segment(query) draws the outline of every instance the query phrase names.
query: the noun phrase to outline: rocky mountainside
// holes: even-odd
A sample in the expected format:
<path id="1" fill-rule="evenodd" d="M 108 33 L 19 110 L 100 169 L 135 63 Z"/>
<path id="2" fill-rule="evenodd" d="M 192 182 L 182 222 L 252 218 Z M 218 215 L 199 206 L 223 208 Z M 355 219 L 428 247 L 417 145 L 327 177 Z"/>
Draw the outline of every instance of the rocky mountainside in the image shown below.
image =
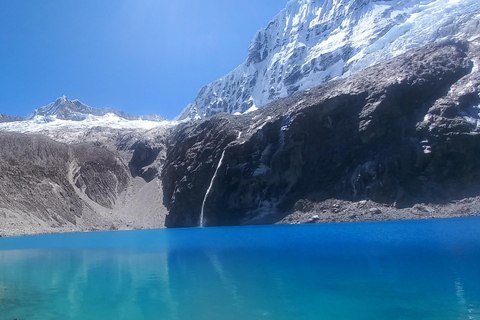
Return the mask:
<path id="1" fill-rule="evenodd" d="M 244 115 L 234 116 L 222 114 L 205 121 L 179 125 L 169 138 L 167 156 L 162 174 L 165 202 L 169 210 L 167 226 L 225 225 L 278 222 L 298 210 L 315 211 L 315 205 L 333 199 L 363 203 L 371 201 L 399 209 L 422 203 L 442 203 L 474 196 L 480 196 L 480 125 L 480 74 L 478 68 L 480 61 L 478 41 L 448 43 L 412 50 L 392 60 L 367 69 L 345 79 L 332 82 L 276 101 L 255 112 Z M 343 220 L 336 216 L 324 217 L 322 212 L 316 212 L 316 219 L 329 220 Z M 480 28 L 478 23 L 468 31 L 478 37 Z"/>
<path id="2" fill-rule="evenodd" d="M 202 89 L 197 98 L 179 117 L 185 121 L 167 121 L 158 116 L 137 117 L 112 109 L 97 109 L 63 97 L 23 118 L 0 115 L 0 235 L 114 229 L 232 225 L 258 223 L 379 220 L 480 214 L 480 39 L 480 5 L 474 0 L 360 1 L 295 0 L 265 28 L 259 31 L 251 45 L 247 61 L 228 75 Z"/>
<path id="3" fill-rule="evenodd" d="M 144 135 L 138 137 L 136 132 L 115 132 L 108 138 L 104 131 L 85 133 L 92 138 L 81 143 L 67 144 L 54 141 L 43 135 L 0 132 L 0 235 L 30 234 L 35 233 L 142 228 L 159 228 L 164 226 L 166 210 L 162 203 L 162 187 L 158 175 L 165 156 L 165 143 L 166 131 L 157 131 L 150 139 Z M 96 140 L 95 135 L 103 137 Z"/>
<path id="4" fill-rule="evenodd" d="M 77 100 L 70 101 L 64 96 L 47 106 L 39 109 L 26 118 L 3 122 L 0 127 L 0 235 L 28 234 L 32 233 L 163 227 L 166 214 L 159 175 L 166 155 L 165 142 L 173 124 L 167 121 L 154 121 L 135 118 L 130 120 L 123 117 L 124 113 L 120 112 L 102 115 L 105 109 L 90 108 Z"/>
<path id="5" fill-rule="evenodd" d="M 179 120 L 205 118 L 219 112 L 242 113 L 260 107 L 279 98 L 288 96 L 297 91 L 308 89 L 336 78 L 347 76 L 365 68 L 394 57 L 411 49 L 447 39 L 464 38 L 463 30 L 466 24 L 480 16 L 480 3 L 476 0 L 389 0 L 385 1 L 371 0 L 354 1 L 350 0 L 293 0 L 264 28 L 258 31 L 249 47 L 247 60 L 230 73 L 202 88 L 193 103 L 186 107 L 178 117 Z"/>

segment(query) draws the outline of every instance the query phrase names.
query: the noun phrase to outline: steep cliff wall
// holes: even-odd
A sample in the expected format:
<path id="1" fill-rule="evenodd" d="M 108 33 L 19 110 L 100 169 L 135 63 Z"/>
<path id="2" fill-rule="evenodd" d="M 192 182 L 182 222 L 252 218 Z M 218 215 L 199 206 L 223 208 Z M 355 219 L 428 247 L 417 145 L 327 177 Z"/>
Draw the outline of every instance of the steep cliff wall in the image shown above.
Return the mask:
<path id="1" fill-rule="evenodd" d="M 292 211 L 295 203 L 302 199 L 321 201 L 331 198 L 358 201 L 367 199 L 400 207 L 428 201 L 437 203 L 479 194 L 480 161 L 479 102 L 480 84 L 478 46 L 472 43 L 452 43 L 413 50 L 390 61 L 365 70 L 346 79 L 330 83 L 274 102 L 255 112 L 240 116 L 218 115 L 209 120 L 186 124 L 178 127 L 170 138 L 165 165 L 162 174 L 165 203 L 169 209 L 166 226 L 198 226 L 203 204 L 205 225 L 228 225 L 266 221 L 276 222 Z"/>

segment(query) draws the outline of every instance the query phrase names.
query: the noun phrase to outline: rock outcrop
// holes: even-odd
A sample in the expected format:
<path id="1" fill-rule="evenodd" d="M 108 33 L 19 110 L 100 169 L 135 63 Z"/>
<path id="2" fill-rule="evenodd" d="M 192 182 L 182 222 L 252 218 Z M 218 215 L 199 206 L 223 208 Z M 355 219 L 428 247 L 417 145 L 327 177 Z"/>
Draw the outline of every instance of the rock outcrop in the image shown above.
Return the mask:
<path id="1" fill-rule="evenodd" d="M 276 222 L 295 210 L 295 204 L 302 200 L 318 202 L 331 198 L 352 201 L 370 200 L 400 208 L 424 202 L 438 203 L 479 195 L 480 161 L 479 101 L 480 83 L 478 45 L 473 42 L 452 42 L 413 50 L 387 62 L 367 69 L 345 79 L 332 82 L 276 101 L 255 112 L 239 116 L 219 114 L 206 121 L 198 121 L 178 126 L 169 138 L 166 160 L 162 173 L 165 203 L 169 210 L 167 227 L 197 226 L 203 205 L 205 225 L 231 225 L 249 223 Z"/>

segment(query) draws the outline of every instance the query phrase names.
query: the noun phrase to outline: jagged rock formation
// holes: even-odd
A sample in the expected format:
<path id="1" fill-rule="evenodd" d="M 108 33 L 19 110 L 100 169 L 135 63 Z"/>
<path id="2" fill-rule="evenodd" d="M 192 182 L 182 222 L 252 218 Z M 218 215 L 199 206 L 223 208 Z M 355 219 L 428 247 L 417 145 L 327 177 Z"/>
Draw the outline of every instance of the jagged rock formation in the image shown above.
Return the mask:
<path id="1" fill-rule="evenodd" d="M 338 77 L 343 77 L 396 56 L 409 50 L 446 39 L 455 39 L 464 37 L 463 29 L 467 23 L 479 17 L 480 5 L 477 0 L 452 1 L 448 0 L 390 0 L 386 1 L 366 0 L 359 1 L 345 0 L 293 0 L 264 28 L 258 31 L 248 49 L 248 57 L 246 61 L 227 75 L 207 85 L 200 90 L 194 102 L 185 108 L 177 119 L 189 118 L 193 119 L 209 117 L 219 112 L 242 113 L 298 91 L 314 87 Z"/>
<path id="2" fill-rule="evenodd" d="M 441 202 L 479 195 L 480 161 L 479 103 L 480 99 L 479 47 L 477 42 L 462 42 L 434 46 L 413 50 L 390 61 L 367 69 L 347 78 L 278 100 L 253 113 L 239 116 L 220 114 L 208 120 L 178 126 L 169 138 L 167 156 L 162 174 L 165 202 L 169 210 L 167 227 L 197 226 L 203 200 L 205 200 L 204 220 L 206 225 L 229 225 L 278 221 L 294 210 L 294 205 L 303 199 L 317 202 L 331 198 L 355 201 L 370 199 L 376 202 L 402 207 L 424 202 Z M 204 194 L 211 183 L 211 189 L 206 200 Z M 470 31 L 478 33 L 478 24 Z"/>

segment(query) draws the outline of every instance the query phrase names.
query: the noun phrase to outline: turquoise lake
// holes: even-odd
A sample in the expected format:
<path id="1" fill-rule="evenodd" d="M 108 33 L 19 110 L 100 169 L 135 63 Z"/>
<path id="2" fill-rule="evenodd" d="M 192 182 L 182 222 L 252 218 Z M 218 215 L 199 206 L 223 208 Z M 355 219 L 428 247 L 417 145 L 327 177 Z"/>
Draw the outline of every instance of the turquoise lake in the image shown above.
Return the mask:
<path id="1" fill-rule="evenodd" d="M 286 319 L 480 319 L 480 217 L 469 218 L 341 224 L 253 226 L 107 232 L 0 238 L 0 320 L 63 319 L 217 319 L 221 320 Z"/>

